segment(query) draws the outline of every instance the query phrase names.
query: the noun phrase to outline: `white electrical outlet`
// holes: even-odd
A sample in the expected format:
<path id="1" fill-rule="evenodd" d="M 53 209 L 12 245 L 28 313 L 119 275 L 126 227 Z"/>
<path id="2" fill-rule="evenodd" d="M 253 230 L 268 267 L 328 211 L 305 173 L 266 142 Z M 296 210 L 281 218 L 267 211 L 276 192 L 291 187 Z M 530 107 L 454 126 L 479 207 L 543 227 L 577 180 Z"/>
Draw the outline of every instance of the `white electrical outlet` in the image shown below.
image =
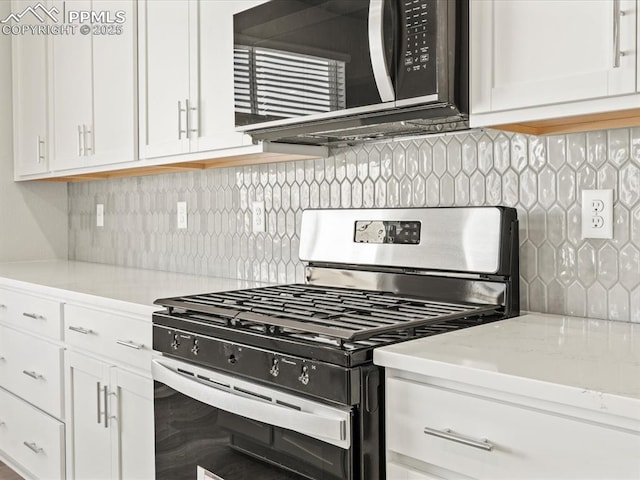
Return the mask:
<path id="1" fill-rule="evenodd" d="M 252 203 L 252 217 L 253 233 L 265 232 L 265 210 L 264 201 L 257 201 Z"/>
<path id="2" fill-rule="evenodd" d="M 99 227 L 104 227 L 104 205 L 102 204 L 96 204 L 96 226 Z"/>
<path id="3" fill-rule="evenodd" d="M 187 229 L 187 203 L 184 201 L 178 201 L 177 204 L 177 229 Z"/>
<path id="4" fill-rule="evenodd" d="M 582 190 L 582 239 L 590 238 L 613 239 L 613 190 Z"/>

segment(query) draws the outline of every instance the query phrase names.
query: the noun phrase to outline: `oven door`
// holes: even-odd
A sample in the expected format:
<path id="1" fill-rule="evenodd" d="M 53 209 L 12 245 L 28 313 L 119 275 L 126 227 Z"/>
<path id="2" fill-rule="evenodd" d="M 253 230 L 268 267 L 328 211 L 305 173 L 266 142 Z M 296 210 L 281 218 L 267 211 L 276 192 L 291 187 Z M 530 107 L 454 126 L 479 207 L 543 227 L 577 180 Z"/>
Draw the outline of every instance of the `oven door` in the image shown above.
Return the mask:
<path id="1" fill-rule="evenodd" d="M 353 478 L 352 420 L 353 412 L 349 406 L 340 408 L 313 401 L 217 372 L 165 357 L 153 359 L 156 466 L 156 478 L 171 480 L 204 478 L 230 480 L 270 480 L 301 479 L 344 480 Z"/>

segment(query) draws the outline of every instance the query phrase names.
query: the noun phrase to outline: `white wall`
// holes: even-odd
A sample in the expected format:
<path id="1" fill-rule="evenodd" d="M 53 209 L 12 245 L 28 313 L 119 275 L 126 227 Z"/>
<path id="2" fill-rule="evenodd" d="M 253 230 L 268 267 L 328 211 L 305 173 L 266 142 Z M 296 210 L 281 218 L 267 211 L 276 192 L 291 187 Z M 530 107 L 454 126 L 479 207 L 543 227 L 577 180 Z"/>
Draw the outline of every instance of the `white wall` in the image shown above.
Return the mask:
<path id="1" fill-rule="evenodd" d="M 67 187 L 66 183 L 23 182 L 16 184 L 13 180 L 13 151 L 11 61 L 11 36 L 0 34 L 0 261 L 29 260 L 61 258 L 67 258 L 68 214 Z M 5 18 L 11 11 L 11 2 L 3 0 L 0 3 L 0 18 Z"/>

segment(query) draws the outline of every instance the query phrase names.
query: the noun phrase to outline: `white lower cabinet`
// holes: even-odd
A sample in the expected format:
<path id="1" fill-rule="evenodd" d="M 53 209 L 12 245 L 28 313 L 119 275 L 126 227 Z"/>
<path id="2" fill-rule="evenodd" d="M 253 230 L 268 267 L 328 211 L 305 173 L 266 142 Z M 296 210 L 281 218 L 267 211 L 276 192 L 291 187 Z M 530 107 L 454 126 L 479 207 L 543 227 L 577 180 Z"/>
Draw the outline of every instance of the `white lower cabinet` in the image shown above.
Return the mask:
<path id="1" fill-rule="evenodd" d="M 89 479 L 150 479 L 154 477 L 153 418 L 153 387 L 151 379 L 129 372 L 112 364 L 69 350 L 66 354 L 68 399 L 68 448 L 67 457 L 69 465 L 67 478 L 80 480 Z"/>
<path id="2" fill-rule="evenodd" d="M 604 411 L 596 418 L 587 411 L 555 409 L 552 405 L 536 404 L 525 401 L 521 404 L 496 392 L 466 391 L 464 385 L 435 385 L 405 378 L 397 378 L 387 371 L 386 390 L 386 429 L 387 473 L 389 479 L 435 479 L 440 478 L 509 479 L 640 479 L 640 431 L 621 427 L 619 419 L 613 417 L 610 424 Z"/>
<path id="3" fill-rule="evenodd" d="M 14 463 L 20 465 L 24 473 L 39 479 L 57 480 L 65 477 L 64 448 L 64 424 L 3 389 L 0 387 L 0 448 Z"/>

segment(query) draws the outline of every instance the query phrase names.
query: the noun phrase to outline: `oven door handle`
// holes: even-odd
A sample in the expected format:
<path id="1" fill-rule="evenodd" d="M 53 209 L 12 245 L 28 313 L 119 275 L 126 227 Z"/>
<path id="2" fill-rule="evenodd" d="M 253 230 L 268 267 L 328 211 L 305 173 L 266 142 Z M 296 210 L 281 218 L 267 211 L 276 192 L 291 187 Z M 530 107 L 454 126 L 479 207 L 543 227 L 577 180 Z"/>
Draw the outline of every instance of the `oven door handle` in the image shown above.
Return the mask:
<path id="1" fill-rule="evenodd" d="M 197 378 L 196 368 L 189 366 L 182 368 L 170 361 L 159 359 L 152 359 L 152 371 L 153 379 L 189 397 L 224 411 L 274 426 L 288 429 L 337 446 L 346 449 L 350 448 L 351 443 L 350 432 L 350 412 L 334 409 L 330 412 L 307 412 L 280 405 L 274 402 L 257 397 L 253 398 L 243 392 L 244 388 L 223 385 L 219 388 L 204 380 Z M 326 410 L 332 407 L 321 406 Z M 304 401 L 309 404 L 314 402 Z M 235 380 L 227 377 L 231 381 Z"/>
<path id="2" fill-rule="evenodd" d="M 389 73 L 384 41 L 384 14 L 385 0 L 370 0 L 368 24 L 368 29 L 370 56 L 376 85 L 382 102 L 389 102 L 395 100 L 395 93 L 393 83 Z"/>

